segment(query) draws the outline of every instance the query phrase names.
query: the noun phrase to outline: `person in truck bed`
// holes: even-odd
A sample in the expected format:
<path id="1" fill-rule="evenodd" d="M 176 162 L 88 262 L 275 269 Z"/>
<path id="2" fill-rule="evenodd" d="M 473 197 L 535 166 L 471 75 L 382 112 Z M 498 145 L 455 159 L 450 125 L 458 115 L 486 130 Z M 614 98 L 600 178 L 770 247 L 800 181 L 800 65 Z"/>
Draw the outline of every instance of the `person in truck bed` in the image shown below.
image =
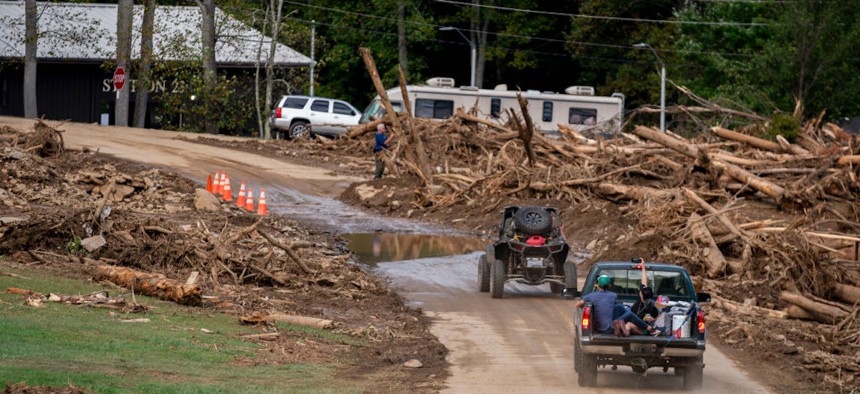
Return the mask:
<path id="1" fill-rule="evenodd" d="M 586 302 L 591 302 L 594 312 L 594 327 L 596 332 L 606 334 L 613 332 L 613 317 L 614 309 L 617 299 L 617 294 L 608 290 L 611 283 L 611 278 L 606 275 L 600 275 L 597 279 L 596 286 L 598 290 L 586 294 L 582 299 L 577 302 L 576 307 L 580 308 L 584 306 Z"/>
<path id="2" fill-rule="evenodd" d="M 642 274 L 639 292 L 639 299 L 631 306 L 631 311 L 648 324 L 653 324 L 660 312 L 652 299 L 654 295 L 653 290 L 648 285 L 646 270 L 643 259 L 639 258 L 633 258 L 632 262 L 640 265 Z M 631 322 L 626 322 L 626 327 L 629 332 L 637 335 L 643 332 L 640 328 Z"/>
<path id="3" fill-rule="evenodd" d="M 597 279 L 596 286 L 598 290 L 587 294 L 576 304 L 576 308 L 581 308 L 587 302 L 591 303 L 594 311 L 595 331 L 602 334 L 608 334 L 613 333 L 617 336 L 629 336 L 630 332 L 626 328 L 626 323 L 630 322 L 642 330 L 651 333 L 653 336 L 661 334 L 637 316 L 623 305 L 617 303 L 617 294 L 608 290 L 612 282 L 611 278 L 606 275 L 600 275 Z"/>

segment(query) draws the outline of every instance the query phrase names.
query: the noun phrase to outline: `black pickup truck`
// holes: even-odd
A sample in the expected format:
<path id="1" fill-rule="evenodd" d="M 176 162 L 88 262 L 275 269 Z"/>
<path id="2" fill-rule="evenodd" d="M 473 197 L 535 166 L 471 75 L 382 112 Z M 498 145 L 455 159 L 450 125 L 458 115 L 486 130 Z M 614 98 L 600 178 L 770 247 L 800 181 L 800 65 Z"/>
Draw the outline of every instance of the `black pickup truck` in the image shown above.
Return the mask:
<path id="1" fill-rule="evenodd" d="M 636 372 L 643 373 L 652 368 L 674 369 L 675 375 L 683 375 L 685 389 L 698 389 L 703 385 L 703 356 L 706 345 L 706 329 L 704 315 L 698 303 L 710 301 L 710 294 L 696 293 L 688 272 L 683 267 L 667 264 L 645 263 L 648 281 L 656 296 L 660 295 L 667 296 L 676 306 L 670 307 L 673 315 L 667 320 L 673 322 L 672 329 L 660 336 L 644 335 L 632 335 L 628 337 L 597 333 L 594 327 L 594 313 L 590 302 L 574 311 L 575 340 L 574 349 L 574 368 L 578 375 L 578 383 L 584 387 L 596 386 L 598 366 L 630 366 Z M 607 274 L 612 280 L 608 290 L 617 294 L 619 303 L 631 305 L 637 300 L 642 277 L 640 265 L 628 262 L 599 262 L 594 265 L 587 276 L 582 293 L 574 290 L 572 296 L 583 296 L 595 290 L 596 277 Z"/>

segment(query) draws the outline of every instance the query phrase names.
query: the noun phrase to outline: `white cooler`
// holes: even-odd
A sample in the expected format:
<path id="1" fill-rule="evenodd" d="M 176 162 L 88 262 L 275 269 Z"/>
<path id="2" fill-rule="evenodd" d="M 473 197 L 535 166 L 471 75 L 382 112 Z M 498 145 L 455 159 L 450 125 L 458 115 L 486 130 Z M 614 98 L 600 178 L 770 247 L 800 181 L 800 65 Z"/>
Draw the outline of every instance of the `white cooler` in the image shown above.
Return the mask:
<path id="1" fill-rule="evenodd" d="M 676 314 L 672 316 L 672 332 L 675 337 L 679 338 L 683 338 L 690 337 L 691 329 L 691 318 L 688 319 L 688 315 L 684 314 Z"/>

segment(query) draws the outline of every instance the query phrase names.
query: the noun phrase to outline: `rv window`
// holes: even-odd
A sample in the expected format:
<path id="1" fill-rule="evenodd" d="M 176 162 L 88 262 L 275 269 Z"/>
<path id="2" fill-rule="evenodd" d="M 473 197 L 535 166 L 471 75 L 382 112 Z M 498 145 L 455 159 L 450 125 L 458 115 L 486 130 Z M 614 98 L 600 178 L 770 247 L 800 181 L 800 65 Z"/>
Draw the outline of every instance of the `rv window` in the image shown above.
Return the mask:
<path id="1" fill-rule="evenodd" d="M 543 106 L 543 111 L 542 120 L 545 122 L 552 122 L 553 104 L 551 101 L 544 101 Z"/>
<path id="2" fill-rule="evenodd" d="M 285 108 L 299 109 L 303 109 L 308 100 L 307 98 L 288 97 L 284 101 L 282 107 Z"/>
<path id="3" fill-rule="evenodd" d="M 327 100 L 315 100 L 312 104 L 310 109 L 312 110 L 310 111 L 324 112 L 328 113 L 329 111 L 329 101 Z"/>
<path id="4" fill-rule="evenodd" d="M 416 99 L 415 117 L 442 119 L 449 117 L 453 115 L 453 101 L 449 100 Z"/>
<path id="5" fill-rule="evenodd" d="M 494 118 L 499 118 L 501 110 L 501 99 L 499 98 L 492 98 L 491 101 L 490 115 Z"/>
<path id="6" fill-rule="evenodd" d="M 354 117 L 355 113 L 350 107 L 345 104 L 338 102 L 334 102 L 333 107 L 333 112 L 336 114 L 349 115 Z"/>
<path id="7" fill-rule="evenodd" d="M 597 113 L 597 109 L 579 108 L 570 108 L 569 113 L 569 124 L 593 125 L 596 123 Z"/>

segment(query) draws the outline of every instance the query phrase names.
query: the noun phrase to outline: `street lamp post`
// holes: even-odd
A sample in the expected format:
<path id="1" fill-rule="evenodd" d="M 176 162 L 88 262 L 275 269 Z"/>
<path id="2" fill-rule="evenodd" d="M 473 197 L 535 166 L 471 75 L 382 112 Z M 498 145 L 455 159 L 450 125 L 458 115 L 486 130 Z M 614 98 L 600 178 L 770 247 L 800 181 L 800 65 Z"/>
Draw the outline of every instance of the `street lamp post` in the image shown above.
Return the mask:
<path id="1" fill-rule="evenodd" d="M 471 73 L 470 86 L 476 86 L 476 47 L 473 41 L 469 39 L 466 35 L 464 35 L 460 29 L 449 26 L 439 28 L 439 31 L 456 31 L 469 43 L 471 50 Z"/>
<path id="2" fill-rule="evenodd" d="M 634 48 L 646 48 L 650 49 L 660 64 L 661 68 L 661 81 L 660 104 L 660 131 L 665 133 L 665 83 L 666 69 L 665 64 L 656 52 L 653 47 L 646 43 L 642 42 L 633 45 Z"/>

